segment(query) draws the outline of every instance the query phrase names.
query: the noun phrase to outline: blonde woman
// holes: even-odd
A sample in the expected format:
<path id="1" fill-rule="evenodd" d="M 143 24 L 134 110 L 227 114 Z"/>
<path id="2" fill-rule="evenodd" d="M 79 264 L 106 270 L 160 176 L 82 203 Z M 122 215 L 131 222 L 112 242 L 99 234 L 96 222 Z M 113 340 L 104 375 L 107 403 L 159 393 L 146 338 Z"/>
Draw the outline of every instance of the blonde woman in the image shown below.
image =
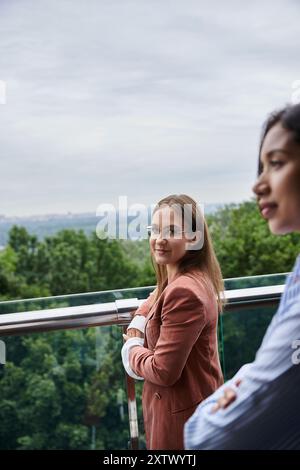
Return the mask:
<path id="1" fill-rule="evenodd" d="M 185 195 L 172 195 L 159 201 L 153 213 L 150 237 L 150 250 L 157 277 L 157 288 L 137 311 L 132 322 L 129 326 L 122 351 L 123 364 L 128 374 L 137 379 L 145 379 L 142 399 L 147 449 L 183 449 L 183 429 L 185 423 L 195 410 L 198 404 L 216 390 L 223 382 L 218 353 L 217 338 L 218 315 L 222 305 L 220 294 L 223 290 L 223 281 L 220 268 L 213 249 L 207 226 L 199 207 L 193 199 Z"/>

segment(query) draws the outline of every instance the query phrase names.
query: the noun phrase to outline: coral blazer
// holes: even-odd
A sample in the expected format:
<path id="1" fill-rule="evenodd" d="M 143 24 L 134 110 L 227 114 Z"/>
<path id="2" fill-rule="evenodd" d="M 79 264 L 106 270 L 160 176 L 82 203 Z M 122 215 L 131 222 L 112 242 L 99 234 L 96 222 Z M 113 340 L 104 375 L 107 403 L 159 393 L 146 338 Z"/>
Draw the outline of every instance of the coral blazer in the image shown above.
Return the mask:
<path id="1" fill-rule="evenodd" d="M 165 289 L 153 306 L 153 293 L 135 313 L 146 317 L 145 336 L 144 346 L 134 346 L 130 351 L 129 359 L 131 367 L 135 373 L 145 379 L 142 398 L 146 444 L 148 449 L 183 449 L 183 430 L 185 422 L 193 413 L 199 403 L 215 391 L 223 382 L 218 352 L 217 335 L 218 311 L 216 297 L 210 281 L 200 271 L 177 276 Z"/>

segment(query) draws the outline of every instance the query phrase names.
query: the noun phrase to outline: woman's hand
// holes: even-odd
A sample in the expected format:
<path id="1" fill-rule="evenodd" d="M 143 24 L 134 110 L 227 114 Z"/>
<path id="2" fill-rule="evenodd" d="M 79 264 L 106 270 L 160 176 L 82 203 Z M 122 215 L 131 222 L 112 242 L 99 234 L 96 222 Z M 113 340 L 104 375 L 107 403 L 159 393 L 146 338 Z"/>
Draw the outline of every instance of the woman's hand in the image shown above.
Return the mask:
<path id="1" fill-rule="evenodd" d="M 135 337 L 138 337 L 143 338 L 144 336 L 144 334 L 139 330 L 135 328 L 129 328 L 131 329 L 127 329 L 126 334 L 123 334 L 123 337 L 126 342 L 129 338 Z"/>
<path id="2" fill-rule="evenodd" d="M 233 389 L 228 387 L 224 389 L 224 394 L 217 402 L 213 407 L 211 411 L 212 414 L 217 412 L 220 409 L 226 409 L 231 403 L 235 401 L 236 397 L 236 393 Z M 241 384 L 242 380 L 239 379 L 235 384 L 237 387 Z"/>

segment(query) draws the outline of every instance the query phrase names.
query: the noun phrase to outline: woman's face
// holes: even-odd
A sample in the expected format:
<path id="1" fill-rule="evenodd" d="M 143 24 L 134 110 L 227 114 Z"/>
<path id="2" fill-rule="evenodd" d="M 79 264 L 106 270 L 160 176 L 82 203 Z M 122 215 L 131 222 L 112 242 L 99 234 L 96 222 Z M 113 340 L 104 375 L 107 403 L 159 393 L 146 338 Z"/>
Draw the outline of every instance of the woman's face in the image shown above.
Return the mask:
<path id="1" fill-rule="evenodd" d="M 263 143 L 260 157 L 262 168 L 262 172 L 253 188 L 253 190 L 257 197 L 258 204 L 262 215 L 268 222 L 271 232 L 275 234 L 286 234 L 295 231 L 300 231 L 300 145 L 294 141 L 292 132 L 285 130 L 279 122 L 272 127 L 266 136 Z"/>
<path id="2" fill-rule="evenodd" d="M 183 224 L 181 216 L 169 206 L 163 206 L 153 214 L 152 221 L 152 227 L 150 239 L 150 249 L 153 257 L 158 265 L 177 265 L 186 252 L 186 244 L 188 243 L 188 239 L 183 232 Z"/>

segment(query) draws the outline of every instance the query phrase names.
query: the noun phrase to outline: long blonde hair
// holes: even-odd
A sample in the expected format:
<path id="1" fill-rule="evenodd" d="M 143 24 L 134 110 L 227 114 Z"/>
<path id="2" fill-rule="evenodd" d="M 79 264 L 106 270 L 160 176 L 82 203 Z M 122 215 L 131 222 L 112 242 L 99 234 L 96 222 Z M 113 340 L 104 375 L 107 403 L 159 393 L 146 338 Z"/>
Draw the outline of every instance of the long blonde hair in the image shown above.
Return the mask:
<path id="1" fill-rule="evenodd" d="M 179 263 L 178 269 L 181 274 L 187 273 L 193 270 L 197 270 L 204 273 L 211 281 L 217 300 L 219 312 L 221 312 L 224 302 L 223 291 L 224 293 L 224 283 L 219 263 L 216 257 L 206 221 L 197 203 L 190 197 L 184 194 L 179 195 L 171 195 L 164 198 L 158 202 L 154 209 L 153 214 L 163 206 L 174 206 L 175 210 L 180 207 L 183 215 L 185 207 L 189 206 L 192 210 L 191 214 L 192 218 L 192 231 L 197 225 L 197 221 L 201 220 L 204 231 L 203 235 L 204 239 L 201 249 L 193 250 L 187 250 L 185 254 Z M 168 282 L 166 265 L 158 265 L 152 255 L 152 263 L 156 273 L 157 287 L 154 294 L 153 303 L 155 303 L 167 285 Z"/>

